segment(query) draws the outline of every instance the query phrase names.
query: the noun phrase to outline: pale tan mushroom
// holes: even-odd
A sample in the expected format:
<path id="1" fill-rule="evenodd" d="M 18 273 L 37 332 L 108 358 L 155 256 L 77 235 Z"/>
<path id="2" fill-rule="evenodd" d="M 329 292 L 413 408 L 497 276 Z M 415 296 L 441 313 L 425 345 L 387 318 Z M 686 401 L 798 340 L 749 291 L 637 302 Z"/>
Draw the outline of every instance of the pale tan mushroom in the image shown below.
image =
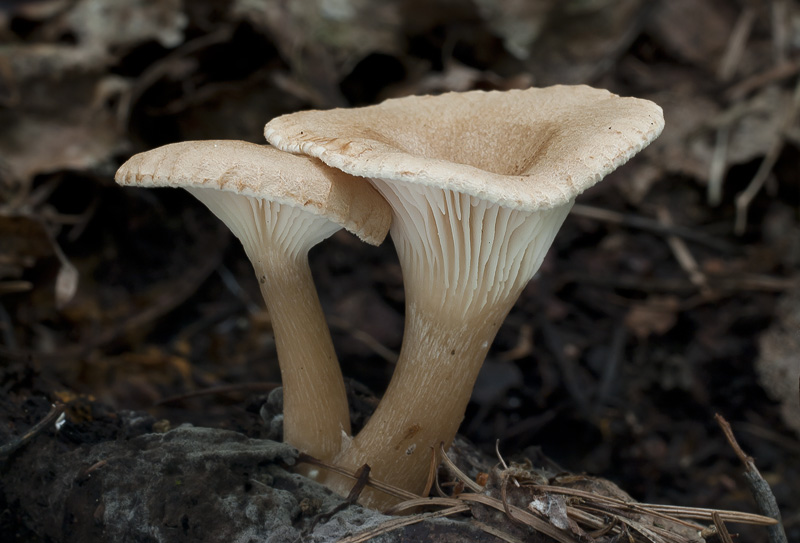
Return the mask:
<path id="1" fill-rule="evenodd" d="M 439 96 L 407 97 L 360 109 L 299 112 L 274 119 L 265 127 L 265 136 L 276 148 L 311 155 L 352 175 L 367 177 L 392 205 L 394 217 L 391 233 L 402 265 L 406 292 L 406 319 L 402 350 L 392 380 L 373 417 L 336 460 L 349 469 L 368 463 L 374 477 L 413 492 L 423 492 L 433 451 L 450 445 L 462 419 L 479 369 L 497 330 L 525 285 L 533 277 L 576 196 L 632 157 L 659 135 L 663 127 L 662 110 L 654 103 L 584 86 L 562 86 L 520 91 L 451 93 Z M 394 502 L 380 493 L 366 493 L 364 503 L 381 508 Z"/>
<path id="2" fill-rule="evenodd" d="M 302 451 L 324 460 L 331 460 L 340 450 L 350 431 L 349 411 L 341 372 L 309 268 L 308 250 L 343 227 L 369 243 L 378 245 L 388 233 L 392 212 L 381 196 L 367 184 L 311 158 L 289 154 L 267 146 L 228 140 L 222 141 L 195 141 L 172 144 L 136 155 L 119 168 L 115 179 L 119 184 L 146 187 L 181 187 L 193 194 L 227 225 L 240 241 L 253 265 L 272 321 L 284 390 L 284 439 Z"/>

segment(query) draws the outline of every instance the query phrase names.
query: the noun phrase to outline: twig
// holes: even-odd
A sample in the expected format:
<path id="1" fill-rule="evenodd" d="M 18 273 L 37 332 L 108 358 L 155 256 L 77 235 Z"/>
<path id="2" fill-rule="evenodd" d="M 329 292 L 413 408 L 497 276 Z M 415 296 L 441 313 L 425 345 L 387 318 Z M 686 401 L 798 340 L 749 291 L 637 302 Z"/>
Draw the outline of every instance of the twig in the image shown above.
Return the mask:
<path id="1" fill-rule="evenodd" d="M 739 445 L 727 420 L 721 414 L 716 414 L 715 417 L 730 445 L 745 467 L 744 477 L 756 502 L 756 506 L 762 514 L 775 520 L 776 524 L 769 526 L 768 531 L 770 543 L 787 543 L 787 538 L 781 522 L 781 514 L 774 495 L 769 485 L 763 478 L 755 465 L 753 458 L 747 455 Z"/>
<path id="2" fill-rule="evenodd" d="M 627 341 L 628 334 L 627 333 L 628 328 L 622 324 L 617 324 L 611 340 L 609 354 L 604 365 L 600 381 L 596 395 L 593 402 L 595 412 L 599 413 L 602 406 L 613 391 L 613 387 L 619 382 L 618 377 L 618 371 L 623 362 L 625 346 Z"/>
<path id="3" fill-rule="evenodd" d="M 733 543 L 730 533 L 728 531 L 726 526 L 722 520 L 720 514 L 715 511 L 712 515 L 712 519 L 715 527 L 716 533 L 722 541 L 724 543 Z"/>
<path id="4" fill-rule="evenodd" d="M 548 522 L 534 515 L 530 512 L 516 506 L 507 503 L 505 504 L 494 498 L 481 494 L 465 493 L 459 496 L 459 499 L 471 503 L 479 503 L 490 507 L 499 511 L 507 511 L 511 519 L 521 522 L 537 531 L 542 533 L 552 538 L 560 543 L 578 543 L 577 539 L 571 535 L 557 528 Z"/>
<path id="5" fill-rule="evenodd" d="M 773 169 L 784 147 L 786 131 L 791 127 L 794 122 L 800 107 L 800 78 L 798 78 L 794 90 L 792 104 L 785 116 L 783 124 L 772 145 L 760 165 L 756 173 L 745 190 L 736 197 L 736 210 L 735 233 L 741 235 L 745 232 L 747 224 L 747 212 L 752 201 L 764 185 Z"/>
<path id="6" fill-rule="evenodd" d="M 789 10 L 789 2 L 785 0 L 773 0 L 771 3 L 771 22 L 773 42 L 773 47 L 775 58 L 775 64 L 780 65 L 786 62 L 789 49 L 791 45 L 789 38 L 790 33 L 789 28 L 792 20 Z"/>
<path id="7" fill-rule="evenodd" d="M 730 543 L 725 537 L 728 532 L 724 522 L 738 522 L 768 526 L 775 523 L 774 519 L 758 515 L 729 511 L 637 503 L 578 489 L 559 486 L 534 484 L 523 482 L 522 486 L 546 496 L 556 494 L 567 496 L 567 514 L 573 527 L 572 531 L 554 525 L 551 519 L 510 503 L 505 486 L 514 476 L 511 472 L 502 474 L 504 484 L 501 490 L 501 499 L 484 493 L 485 489 L 472 481 L 452 465 L 441 444 L 439 450 L 442 460 L 470 490 L 480 490 L 451 497 L 442 496 L 432 498 L 412 497 L 390 509 L 386 514 L 400 514 L 430 506 L 445 508 L 437 512 L 419 513 L 386 522 L 372 529 L 340 540 L 344 543 L 362 543 L 384 533 L 428 519 L 460 513 L 472 512 L 474 517 L 476 507 L 485 506 L 505 513 L 507 519 L 520 526 L 531 529 L 562 543 L 577 543 L 584 538 L 581 526 L 596 530 L 591 535 L 596 538 L 611 534 L 621 540 L 656 543 L 687 543 L 688 539 L 663 522 L 676 523 L 690 529 L 695 533 L 703 533 L 708 536 L 718 533 L 724 543 Z M 510 543 L 520 543 L 518 538 L 495 526 L 475 525 L 484 531 Z M 345 471 L 301 454 L 299 461 L 310 461 L 327 469 L 354 477 Z M 713 522 L 714 526 L 707 529 L 693 520 Z M 374 482 L 367 480 L 366 484 L 375 487 Z M 503 459 L 499 456 L 501 463 L 505 466 Z"/>
<path id="8" fill-rule="evenodd" d="M 356 473 L 356 481 L 345 499 L 346 504 L 355 504 L 369 481 L 369 476 L 371 469 L 368 464 L 363 464 Z"/>
<path id="9" fill-rule="evenodd" d="M 782 80 L 796 75 L 800 69 L 800 62 L 786 62 L 777 66 L 768 69 L 738 83 L 727 90 L 724 96 L 725 100 L 729 102 L 737 102 L 752 92 L 774 82 Z"/>
<path id="10" fill-rule="evenodd" d="M 516 518 L 512 513 L 511 509 L 511 505 L 508 500 L 508 484 L 509 480 L 513 480 L 516 486 L 519 487 L 520 485 L 518 481 L 509 475 L 507 467 L 503 472 L 501 487 L 500 498 L 503 508 L 503 510 L 508 518 L 514 523 L 521 526 L 525 526 L 523 519 Z M 505 467 L 505 463 L 503 460 L 503 464 Z M 502 462 L 502 457 L 500 457 L 500 458 Z"/>
<path id="11" fill-rule="evenodd" d="M 699 232 L 695 229 L 674 225 L 666 225 L 656 220 L 638 215 L 623 213 L 616 211 L 580 204 L 575 204 L 570 213 L 586 218 L 617 224 L 664 235 L 673 235 L 703 245 L 721 252 L 734 253 L 740 250 L 734 245 Z"/>
<path id="12" fill-rule="evenodd" d="M 730 80 L 734 75 L 739 65 L 754 23 L 756 19 L 756 10 L 751 7 L 746 7 L 740 14 L 730 35 L 727 46 L 718 70 L 717 75 L 721 81 L 726 82 Z"/>
<path id="13" fill-rule="evenodd" d="M 37 435 L 43 431 L 52 423 L 64 412 L 65 406 L 60 403 L 54 403 L 47 415 L 40 421 L 19 438 L 1 447 L 0 448 L 0 461 L 5 461 L 17 450 Z"/>
<path id="14" fill-rule="evenodd" d="M 259 314 L 263 311 L 261 305 L 253 301 L 252 297 L 247 294 L 241 286 L 236 278 L 229 268 L 223 264 L 218 267 L 216 271 L 222 281 L 224 286 L 238 299 L 244 304 L 247 310 L 250 315 L 255 315 Z"/>
<path id="15" fill-rule="evenodd" d="M 535 415 L 531 415 L 520 421 L 505 428 L 502 434 L 503 439 L 508 439 L 523 434 L 527 434 L 531 435 L 554 420 L 560 413 L 569 408 L 565 401 L 564 403 L 549 406 L 547 410 L 541 413 Z"/>
<path id="16" fill-rule="evenodd" d="M 521 359 L 531 354 L 534 348 L 534 330 L 532 325 L 525 323 L 520 326 L 518 339 L 515 345 L 511 349 L 497 354 L 497 358 L 506 361 L 512 361 Z"/>
<path id="17" fill-rule="evenodd" d="M 667 242 L 675 257 L 681 267 L 687 274 L 691 282 L 705 295 L 710 295 L 711 293 L 708 281 L 691 252 L 683 240 L 673 235 L 667 236 Z M 672 218 L 666 207 L 659 207 L 657 213 L 659 220 L 667 226 L 672 225 Z"/>
<path id="18" fill-rule="evenodd" d="M 570 516 L 579 522 L 596 529 L 592 532 L 586 534 L 593 539 L 597 539 L 605 535 L 618 528 L 620 521 L 615 516 L 611 522 L 603 522 L 592 515 L 576 509 L 573 507 L 568 509 Z"/>
<path id="19" fill-rule="evenodd" d="M 475 493 L 479 493 L 483 491 L 483 486 L 472 480 L 457 467 L 449 457 L 444 450 L 443 444 L 440 444 L 440 456 L 444 465 L 467 487 Z"/>
<path id="20" fill-rule="evenodd" d="M 707 201 L 710 206 L 715 207 L 720 204 L 722 197 L 722 187 L 727 164 L 727 156 L 730 132 L 730 128 L 727 124 L 719 127 L 717 130 L 714 149 L 709 170 L 709 177 L 707 189 Z"/>
<path id="21" fill-rule="evenodd" d="M 747 433 L 751 435 L 770 442 L 778 446 L 795 455 L 800 455 L 800 443 L 797 439 L 791 438 L 769 428 L 753 422 L 739 422 L 736 427 L 740 433 Z"/>
<path id="22" fill-rule="evenodd" d="M 575 283 L 651 293 L 691 294 L 696 292 L 696 287 L 688 280 L 681 278 L 644 278 L 633 276 L 600 276 L 591 274 L 566 272 L 560 278 L 562 284 Z M 709 281 L 714 285 L 714 291 L 718 296 L 740 294 L 744 291 L 775 292 L 780 292 L 794 289 L 798 287 L 798 280 L 794 278 L 785 278 L 754 274 L 734 275 L 708 274 Z"/>
<path id="23" fill-rule="evenodd" d="M 669 531 L 660 529 L 658 526 L 648 526 L 631 518 L 612 513 L 611 516 L 615 521 L 618 521 L 626 526 L 631 530 L 640 534 L 650 543 L 668 543 L 668 539 L 677 542 L 683 543 L 683 539 L 679 540 Z M 604 508 L 598 507 L 584 506 L 584 509 L 598 513 L 605 516 L 609 516 L 609 512 Z M 629 536 L 628 540 L 633 540 Z"/>
<path id="24" fill-rule="evenodd" d="M 355 327 L 346 319 L 333 315 L 328 317 L 328 323 L 332 328 L 341 330 L 348 333 L 354 338 L 372 350 L 376 354 L 391 364 L 396 364 L 399 355 L 394 351 L 385 346 L 372 335 L 362 330 Z"/>
<path id="25" fill-rule="evenodd" d="M 120 126 L 124 126 L 128 123 L 133 107 L 141 96 L 158 81 L 175 70 L 176 65 L 187 57 L 214 45 L 230 41 L 233 31 L 231 27 L 225 26 L 213 32 L 184 43 L 166 55 L 157 62 L 151 65 L 137 77 L 134 83 L 128 91 L 122 95 L 117 110 L 117 116 Z"/>
<path id="26" fill-rule="evenodd" d="M 439 462 L 436 448 L 430 447 L 431 458 L 429 466 L 429 471 L 422 495 L 426 497 L 430 495 L 431 490 L 435 483 L 438 485 L 437 479 Z M 443 448 L 443 443 L 440 443 L 440 448 Z"/>
<path id="27" fill-rule="evenodd" d="M 439 506 L 450 507 L 462 504 L 461 503 L 458 498 L 448 497 L 420 497 L 404 501 L 384 511 L 384 514 L 391 515 L 395 515 L 402 514 L 410 510 L 414 510 L 422 507 Z"/>
<path id="28" fill-rule="evenodd" d="M 565 355 L 563 342 L 561 337 L 556 328 L 545 319 L 540 320 L 540 329 L 543 334 L 546 348 L 552 353 L 556 360 L 565 386 L 570 396 L 578 407 L 584 412 L 589 413 L 591 406 L 588 394 L 579 379 L 581 370 L 571 358 Z"/>
<path id="29" fill-rule="evenodd" d="M 717 512 L 724 521 L 766 526 L 772 525 L 775 521 L 771 517 L 742 512 L 678 506 L 653 504 L 647 503 L 630 502 L 578 489 L 551 485 L 531 485 L 534 489 L 544 492 L 556 493 L 583 499 L 585 502 L 591 501 L 617 508 L 628 509 L 635 512 L 659 517 L 688 526 L 693 526 L 680 519 L 701 520 L 712 521 L 712 513 Z"/>
<path id="30" fill-rule="evenodd" d="M 257 382 L 255 383 L 243 383 L 224 385 L 202 389 L 172 396 L 163 399 L 157 402 L 154 406 L 160 406 L 194 398 L 211 395 L 219 395 L 234 392 L 270 391 L 280 386 L 280 383 L 270 382 Z"/>
<path id="31" fill-rule="evenodd" d="M 313 530 L 315 526 L 323 522 L 328 522 L 333 516 L 355 504 L 363 491 L 369 480 L 369 474 L 371 470 L 368 464 L 364 464 L 355 474 L 355 482 L 347 497 L 337 505 L 331 509 L 315 516 L 308 530 L 309 531 Z"/>
<path id="32" fill-rule="evenodd" d="M 57 240 L 53 230 L 44 218 L 35 215 L 32 219 L 40 224 L 50 243 L 52 251 L 60 262 L 59 270 L 57 273 L 55 284 L 55 299 L 56 307 L 60 310 L 73 298 L 77 290 L 79 279 L 79 273 L 77 269 L 69 260 Z"/>
<path id="33" fill-rule="evenodd" d="M 4 281 L 0 282 L 0 295 L 10 294 L 24 292 L 28 291 L 33 289 L 33 283 L 29 281 L 23 280 L 11 280 L 9 281 Z"/>
<path id="34" fill-rule="evenodd" d="M 504 541 L 508 543 L 525 543 L 524 541 L 499 529 L 474 519 L 472 519 L 471 523 L 484 532 Z"/>
<path id="35" fill-rule="evenodd" d="M 376 490 L 383 492 L 392 496 L 406 500 L 420 499 L 422 497 L 413 493 L 385 483 L 381 481 L 369 477 L 367 481 L 366 485 Z M 357 479 L 358 475 L 348 470 L 338 466 L 318 459 L 304 453 L 300 453 L 297 459 L 297 463 L 307 463 L 321 467 L 327 470 L 352 479 Z"/>

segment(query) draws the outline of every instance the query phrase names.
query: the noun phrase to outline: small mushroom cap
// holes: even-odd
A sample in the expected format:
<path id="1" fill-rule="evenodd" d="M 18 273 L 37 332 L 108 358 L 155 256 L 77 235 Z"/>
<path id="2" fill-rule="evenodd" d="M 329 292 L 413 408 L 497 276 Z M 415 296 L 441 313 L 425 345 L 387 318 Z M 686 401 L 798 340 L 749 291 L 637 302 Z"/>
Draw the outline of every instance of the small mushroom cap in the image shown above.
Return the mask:
<path id="1" fill-rule="evenodd" d="M 268 146 L 233 140 L 210 140 L 175 143 L 135 155 L 122 165 L 114 178 L 120 185 L 150 187 L 173 187 L 220 190 L 300 208 L 338 224 L 372 245 L 379 245 L 387 235 L 391 222 L 391 208 L 372 186 L 330 167 L 313 158 L 289 154 Z"/>
<path id="2" fill-rule="evenodd" d="M 510 91 L 450 93 L 437 96 L 413 96 L 391 100 L 364 108 L 298 112 L 273 119 L 265 126 L 265 136 L 270 143 L 283 150 L 315 156 L 327 164 L 353 175 L 445 188 L 495 202 L 505 207 L 535 211 L 565 204 L 628 160 L 657 137 L 664 127 L 663 112 L 659 106 L 647 100 L 620 97 L 607 91 L 584 86 L 554 86 Z"/>

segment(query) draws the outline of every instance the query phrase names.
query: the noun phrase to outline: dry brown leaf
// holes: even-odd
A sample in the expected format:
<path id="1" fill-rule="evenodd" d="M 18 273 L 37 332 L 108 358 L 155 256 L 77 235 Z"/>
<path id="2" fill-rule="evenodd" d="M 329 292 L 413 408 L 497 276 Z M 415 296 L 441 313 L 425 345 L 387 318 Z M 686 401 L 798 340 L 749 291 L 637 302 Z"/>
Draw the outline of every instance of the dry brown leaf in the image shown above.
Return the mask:
<path id="1" fill-rule="evenodd" d="M 9 47 L 0 51 L 0 66 L 6 66 L 8 92 L 6 98 L 7 108 L 0 108 L 0 152 L 13 178 L 24 184 L 37 174 L 66 169 L 90 169 L 97 166 L 119 149 L 122 137 L 115 110 L 109 103 L 127 86 L 119 77 L 101 74 L 98 55 L 94 52 L 65 46 L 32 45 Z M 54 89 L 58 89 L 58 100 L 53 97 Z"/>
<path id="2" fill-rule="evenodd" d="M 703 67 L 712 72 L 716 71 L 719 62 L 725 50 L 737 16 L 734 6 L 726 0 L 669 0 L 653 3 L 654 12 L 649 19 L 650 24 L 648 29 L 669 53 L 686 62 Z"/>
<path id="3" fill-rule="evenodd" d="M 644 339 L 652 335 L 662 335 L 672 329 L 676 323 L 679 309 L 679 300 L 673 296 L 650 296 L 644 302 L 633 304 L 625 318 L 625 325 L 640 339 Z"/>

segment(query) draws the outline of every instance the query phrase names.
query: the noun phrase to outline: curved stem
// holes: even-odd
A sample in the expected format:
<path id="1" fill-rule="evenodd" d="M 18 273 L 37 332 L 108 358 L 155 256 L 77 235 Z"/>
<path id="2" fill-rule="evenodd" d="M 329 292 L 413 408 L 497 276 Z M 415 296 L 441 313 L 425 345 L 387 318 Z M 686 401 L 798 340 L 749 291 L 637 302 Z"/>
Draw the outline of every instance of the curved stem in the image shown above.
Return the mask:
<path id="1" fill-rule="evenodd" d="M 493 338 L 516 297 L 469 319 L 448 325 L 453 320 L 438 310 L 434 311 L 413 302 L 407 304 L 404 338 L 399 360 L 390 384 L 376 411 L 365 427 L 336 459 L 336 463 L 354 471 L 366 463 L 372 468 L 371 477 L 418 494 L 423 493 L 430 469 L 433 451 L 438 451 L 440 442 L 447 449 L 453 441 L 463 417 L 477 376 Z M 359 502 L 369 507 L 384 509 L 396 503 L 396 499 L 382 493 L 366 489 Z M 329 481 L 328 486 L 342 486 L 335 491 L 345 493 L 353 483 Z"/>
<path id="2" fill-rule="evenodd" d="M 407 301 L 404 338 L 399 360 L 387 391 L 370 421 L 335 460 L 345 467 L 354 470 L 367 463 L 374 478 L 415 493 L 423 492 L 433 456 L 441 443 L 449 447 L 463 418 L 480 367 L 499 327 L 524 286 L 540 266 L 547 250 L 571 206 L 567 205 L 535 212 L 503 208 L 470 195 L 413 184 L 394 183 L 372 178 L 373 184 L 392 206 L 394 215 L 391 233 L 403 271 Z M 369 491 L 362 495 L 361 504 L 383 509 L 396 501 L 386 494 Z M 347 490 L 337 481 L 330 480 L 327 484 L 342 494 Z"/>
<path id="3" fill-rule="evenodd" d="M 254 266 L 272 322 L 283 384 L 284 422 L 284 440 L 302 451 L 322 460 L 329 461 L 340 451 L 344 436 L 350 436 L 349 411 L 344 383 L 327 324 L 314 285 L 306 254 L 300 256 L 288 257 L 281 255 L 254 260 Z"/>
<path id="4" fill-rule="evenodd" d="M 268 200 L 202 188 L 189 188 L 188 190 L 226 224 L 241 242 L 255 270 L 272 322 L 284 390 L 284 440 L 304 452 L 322 460 L 330 460 L 341 450 L 343 438 L 350 435 L 349 411 L 342 375 L 308 264 L 309 249 L 341 228 L 338 224 L 297 207 L 275 203 Z M 313 477 L 313 469 L 306 473 Z"/>

